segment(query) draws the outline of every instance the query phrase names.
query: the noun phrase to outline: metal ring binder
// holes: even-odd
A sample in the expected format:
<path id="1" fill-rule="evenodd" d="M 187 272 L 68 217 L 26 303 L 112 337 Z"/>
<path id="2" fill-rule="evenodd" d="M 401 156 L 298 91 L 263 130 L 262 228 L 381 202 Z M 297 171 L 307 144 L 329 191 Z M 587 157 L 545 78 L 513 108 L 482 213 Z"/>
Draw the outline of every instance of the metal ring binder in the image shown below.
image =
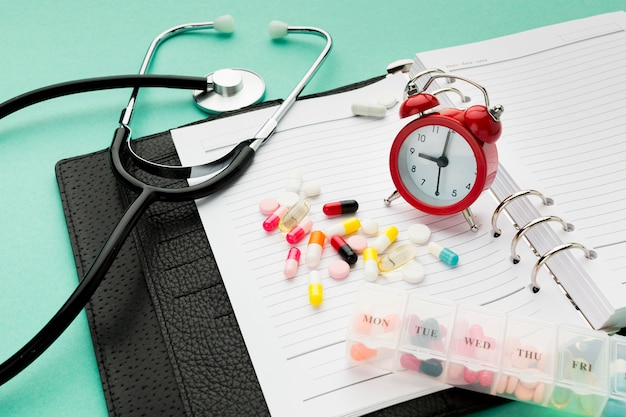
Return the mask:
<path id="1" fill-rule="evenodd" d="M 588 249 L 583 245 L 579 243 L 572 242 L 559 245 L 553 248 L 539 258 L 533 269 L 531 273 L 531 290 L 535 293 L 539 292 L 540 286 L 537 281 L 537 275 L 542 266 L 553 256 L 557 253 L 568 249 L 575 248 L 583 250 L 586 258 L 591 259 L 597 258 L 597 252 L 593 250 Z"/>
<path id="2" fill-rule="evenodd" d="M 555 202 L 552 198 L 546 197 L 543 194 L 535 190 L 529 189 L 527 190 L 523 190 L 510 195 L 501 201 L 499 205 L 496 208 L 492 216 L 492 224 L 493 236 L 496 238 L 501 236 L 501 229 L 497 225 L 497 220 L 499 215 L 505 208 L 510 202 L 520 197 L 531 195 L 535 195 L 540 197 L 544 205 L 549 206 Z"/>
<path id="3" fill-rule="evenodd" d="M 574 225 L 566 222 L 557 216 L 551 215 L 549 216 L 540 217 L 531 221 L 521 228 L 511 240 L 511 259 L 514 264 L 518 264 L 521 258 L 516 252 L 516 247 L 519 240 L 532 228 L 542 223 L 550 221 L 555 221 L 560 222 L 564 231 L 570 232 L 574 230 Z"/>

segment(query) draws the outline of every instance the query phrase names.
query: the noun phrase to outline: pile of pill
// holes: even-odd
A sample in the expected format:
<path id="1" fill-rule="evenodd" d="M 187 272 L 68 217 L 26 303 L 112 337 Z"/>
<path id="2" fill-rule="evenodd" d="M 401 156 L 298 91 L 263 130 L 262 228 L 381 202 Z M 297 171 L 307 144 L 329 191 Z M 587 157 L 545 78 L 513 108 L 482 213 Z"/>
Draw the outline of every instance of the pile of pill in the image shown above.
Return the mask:
<path id="1" fill-rule="evenodd" d="M 390 226 L 379 233 L 379 223 L 374 219 L 361 219 L 353 216 L 359 209 L 359 203 L 352 199 L 328 202 L 323 205 L 322 211 L 327 218 L 343 216 L 341 220 L 324 229 L 315 228 L 309 215 L 313 205 L 311 199 L 321 193 L 321 186 L 315 182 L 303 183 L 301 173 L 295 169 L 289 173 L 285 192 L 277 198 L 265 198 L 259 204 L 259 210 L 265 217 L 261 227 L 270 234 L 277 229 L 284 234 L 286 242 L 290 245 L 287 251 L 283 272 L 286 278 L 290 279 L 296 277 L 302 258 L 309 270 L 309 302 L 314 306 L 320 306 L 323 300 L 322 275 L 318 268 L 326 246 L 331 246 L 339 257 L 329 263 L 327 268 L 328 276 L 336 280 L 341 280 L 347 278 L 361 255 L 363 259 L 363 272 L 366 280 L 374 283 L 381 275 L 400 270 L 405 281 L 415 284 L 422 282 L 425 274 L 424 268 L 417 260 L 418 245 L 426 244 L 429 252 L 447 265 L 456 267 L 459 255 L 435 242 L 429 242 L 431 235 L 431 229 L 423 224 L 413 224 L 407 230 L 410 243 L 393 245 L 399 234 L 397 226 Z M 305 249 L 296 247 L 308 237 Z M 304 191 L 304 197 L 300 196 L 300 191 Z"/>

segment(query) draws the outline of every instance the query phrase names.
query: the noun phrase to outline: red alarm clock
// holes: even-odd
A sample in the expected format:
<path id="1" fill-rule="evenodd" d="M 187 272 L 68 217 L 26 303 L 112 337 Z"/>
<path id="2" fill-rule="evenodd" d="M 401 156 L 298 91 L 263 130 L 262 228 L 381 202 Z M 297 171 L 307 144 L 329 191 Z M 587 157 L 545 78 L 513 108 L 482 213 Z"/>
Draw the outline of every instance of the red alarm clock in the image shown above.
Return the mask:
<path id="1" fill-rule="evenodd" d="M 393 142 L 389 158 L 390 172 L 396 191 L 384 201 L 388 204 L 400 195 L 414 207 L 424 212 L 437 215 L 447 215 L 462 212 L 473 231 L 478 230 L 469 207 L 482 192 L 490 187 L 497 173 L 498 157 L 495 143 L 501 135 L 500 117 L 504 109 L 499 104 L 490 108 L 487 92 L 482 86 L 468 79 L 451 74 L 432 74 L 421 90 L 415 89 L 415 81 L 421 76 L 435 71 L 431 70 L 417 75 L 407 84 L 408 96 L 400 108 L 400 118 L 417 116 L 400 130 Z M 446 108 L 437 111 L 433 110 L 440 105 L 437 94 L 452 91 L 460 93 L 457 89 L 444 89 L 431 93 L 424 92 L 437 78 L 457 79 L 472 84 L 484 93 L 485 105 L 472 105 L 466 109 Z"/>

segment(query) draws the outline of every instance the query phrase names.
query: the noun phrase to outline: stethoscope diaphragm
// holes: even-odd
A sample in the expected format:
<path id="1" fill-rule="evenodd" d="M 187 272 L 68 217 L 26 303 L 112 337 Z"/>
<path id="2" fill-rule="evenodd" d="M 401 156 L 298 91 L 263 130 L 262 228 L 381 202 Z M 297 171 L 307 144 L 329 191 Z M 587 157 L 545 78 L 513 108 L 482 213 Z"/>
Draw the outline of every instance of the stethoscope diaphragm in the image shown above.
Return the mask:
<path id="1" fill-rule="evenodd" d="M 193 96 L 196 103 L 202 110 L 211 113 L 219 113 L 227 111 L 236 110 L 259 102 L 263 98 L 265 91 L 265 84 L 262 78 L 257 74 L 251 71 L 243 69 L 221 69 L 207 75 L 207 82 L 214 85 L 209 91 L 193 90 Z"/>

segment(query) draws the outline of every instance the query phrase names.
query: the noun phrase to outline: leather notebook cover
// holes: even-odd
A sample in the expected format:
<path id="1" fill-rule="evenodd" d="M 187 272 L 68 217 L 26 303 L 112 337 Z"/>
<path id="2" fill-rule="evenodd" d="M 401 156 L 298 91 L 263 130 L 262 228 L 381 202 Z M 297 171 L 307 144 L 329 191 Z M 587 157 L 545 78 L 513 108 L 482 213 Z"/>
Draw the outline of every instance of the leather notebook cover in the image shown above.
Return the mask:
<path id="1" fill-rule="evenodd" d="M 154 203 L 143 216 L 87 307 L 87 313 L 104 392 L 110 416 L 160 415 L 187 416 L 237 416 L 270 415 L 208 241 L 194 203 L 162 203 Z M 107 151 L 100 152 L 64 160 L 57 164 L 57 177 L 79 276 L 87 269 L 134 195 L 118 184 L 109 167 Z M 446 416 L 461 415 L 506 402 L 499 398 L 454 388 L 390 407 L 371 414 L 375 416 Z M 135 142 L 139 153 L 151 160 L 163 163 L 176 163 L 177 157 L 168 131 Z"/>

